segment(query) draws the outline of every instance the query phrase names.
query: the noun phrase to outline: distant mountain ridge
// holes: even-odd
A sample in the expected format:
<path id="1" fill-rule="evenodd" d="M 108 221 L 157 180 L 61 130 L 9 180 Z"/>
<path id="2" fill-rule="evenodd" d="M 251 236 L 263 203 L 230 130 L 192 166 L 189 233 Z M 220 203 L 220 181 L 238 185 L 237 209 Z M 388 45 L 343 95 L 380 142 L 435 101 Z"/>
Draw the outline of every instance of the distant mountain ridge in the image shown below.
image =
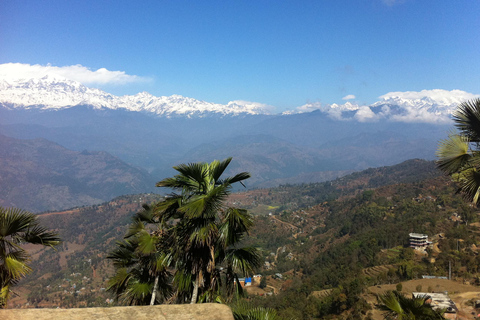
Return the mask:
<path id="1" fill-rule="evenodd" d="M 81 83 L 56 76 L 47 75 L 42 78 L 28 79 L 0 79 L 0 105 L 10 109 L 19 109 L 59 110 L 80 105 L 87 105 L 97 109 L 125 110 L 135 112 L 140 112 L 163 117 L 181 116 L 192 117 L 202 117 L 209 114 L 226 115 L 259 115 L 272 114 L 273 107 L 261 103 L 237 100 L 222 104 L 203 101 L 178 95 L 156 97 L 146 92 L 142 92 L 132 95 L 116 96 L 98 89 L 86 87 Z M 383 119 L 408 122 L 447 122 L 459 103 L 480 96 L 459 90 L 447 90 L 435 89 L 416 92 L 391 92 L 380 97 L 380 100 L 369 106 L 348 101 L 344 104 L 323 104 L 319 102 L 309 103 L 290 111 L 285 111 L 283 115 L 308 112 L 318 110 L 327 114 L 334 119 L 350 119 L 360 121 L 377 121 Z"/>
<path id="2" fill-rule="evenodd" d="M 144 170 L 157 181 L 175 174 L 172 167 L 181 163 L 204 161 L 209 162 L 215 159 L 234 158 L 229 174 L 244 171 L 250 172 L 253 176 L 247 183 L 248 187 L 271 187 L 286 183 L 319 182 L 338 177 L 353 171 L 394 164 L 411 158 L 434 159 L 438 141 L 445 137 L 452 124 L 450 116 L 460 102 L 476 96 L 460 90 L 426 90 L 419 92 L 392 92 L 381 97 L 380 101 L 369 106 L 361 105 L 352 100 L 341 105 L 313 103 L 302 106 L 288 113 L 272 114 L 269 106 L 254 102 L 234 101 L 225 105 L 207 102 L 175 95 L 168 97 L 156 97 L 145 92 L 129 96 L 116 96 L 98 89 L 89 88 L 78 82 L 50 76 L 37 79 L 0 79 L 0 134 L 19 139 L 44 138 L 76 152 L 84 150 L 102 150 L 126 162 Z"/>
<path id="3" fill-rule="evenodd" d="M 362 122 L 373 122 L 383 120 L 398 122 L 416 122 L 439 123 L 449 123 L 452 115 L 459 104 L 465 101 L 480 97 L 479 95 L 472 94 L 461 90 L 450 90 L 435 89 L 433 90 L 423 90 L 419 92 L 393 92 L 380 96 L 380 100 L 368 106 L 347 102 L 344 104 L 323 104 L 319 102 L 306 104 L 293 111 L 285 112 L 285 114 L 302 113 L 318 110 L 327 114 L 331 117 L 338 120 L 354 120 Z"/>
<path id="4" fill-rule="evenodd" d="M 117 158 L 105 152 L 71 151 L 57 144 L 44 139 L 24 140 L 15 139 L 0 135 L 0 206 L 7 207 L 17 207 L 36 212 L 48 210 L 57 210 L 91 204 L 96 204 L 124 194 L 151 192 L 154 188 L 154 180 L 145 172 L 129 165 Z"/>
<path id="5" fill-rule="evenodd" d="M 0 80 L 0 103 L 9 108 L 33 108 L 45 110 L 56 110 L 63 109 L 78 105 L 90 105 L 97 109 L 122 109 L 130 111 L 151 113 L 160 116 L 184 115 L 189 116 L 208 113 L 237 115 L 242 114 L 268 114 L 268 107 L 258 103 L 239 101 L 232 101 L 225 105 L 202 101 L 177 95 L 156 97 L 146 92 L 142 92 L 135 95 L 116 96 L 98 89 L 87 87 L 78 82 L 66 79 L 62 79 L 50 76 L 46 76 L 39 79 L 5 80 Z"/>

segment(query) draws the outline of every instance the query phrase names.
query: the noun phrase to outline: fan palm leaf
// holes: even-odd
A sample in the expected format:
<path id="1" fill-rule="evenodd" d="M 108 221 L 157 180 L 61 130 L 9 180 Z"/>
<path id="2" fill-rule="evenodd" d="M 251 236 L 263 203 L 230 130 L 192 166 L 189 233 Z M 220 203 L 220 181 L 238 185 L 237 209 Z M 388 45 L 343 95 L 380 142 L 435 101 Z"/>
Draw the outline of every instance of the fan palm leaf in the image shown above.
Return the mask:
<path id="1" fill-rule="evenodd" d="M 232 309 L 233 315 L 235 320 L 273 320 L 280 319 L 275 310 L 270 308 L 257 307 L 251 308 L 248 304 L 244 303 L 239 303 L 241 304 L 234 305 Z"/>
<path id="2" fill-rule="evenodd" d="M 474 100 L 465 102 L 459 105 L 453 116 L 454 123 L 460 133 L 450 133 L 447 139 L 440 141 L 437 153 L 437 165 L 442 171 L 451 176 L 453 181 L 457 183 L 460 191 L 466 200 L 480 205 L 480 120 L 480 99 Z"/>
<path id="3" fill-rule="evenodd" d="M 457 173 L 458 172 L 467 165 L 472 156 L 469 150 L 469 141 L 466 137 L 452 133 L 448 135 L 448 139 L 442 140 L 440 141 L 439 146 L 437 153 L 438 158 L 437 163 L 438 167 L 443 171 L 449 174 Z"/>
<path id="4" fill-rule="evenodd" d="M 52 247 L 61 242 L 56 233 L 49 231 L 38 223 L 37 216 L 29 212 L 15 208 L 9 208 L 7 209 L 0 207 L 0 293 L 1 307 L 5 306 L 9 296 L 11 288 L 23 277 L 32 271 L 31 267 L 27 265 L 31 256 L 21 247 L 22 244 L 27 243 L 37 244 Z"/>
<path id="5" fill-rule="evenodd" d="M 457 109 L 453 114 L 453 118 L 455 125 L 462 135 L 466 137 L 470 140 L 474 142 L 480 142 L 480 98 L 478 98 L 473 100 L 464 102 L 459 105 Z"/>
<path id="6" fill-rule="evenodd" d="M 414 320 L 441 320 L 445 319 L 443 316 L 443 312 L 433 309 L 431 305 L 427 303 L 428 296 L 408 298 L 397 291 L 389 291 L 377 296 L 379 303 L 376 307 L 385 312 L 385 319 Z"/>

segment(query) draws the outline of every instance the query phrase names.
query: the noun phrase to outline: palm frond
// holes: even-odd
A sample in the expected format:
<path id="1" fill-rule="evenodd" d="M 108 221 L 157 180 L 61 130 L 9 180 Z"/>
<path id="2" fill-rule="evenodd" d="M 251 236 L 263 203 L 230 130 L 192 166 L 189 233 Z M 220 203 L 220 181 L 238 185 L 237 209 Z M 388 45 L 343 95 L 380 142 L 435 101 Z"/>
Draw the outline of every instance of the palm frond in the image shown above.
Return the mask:
<path id="1" fill-rule="evenodd" d="M 471 141 L 478 142 L 480 141 L 480 98 L 475 99 L 461 103 L 453 115 L 453 119 L 458 130 Z"/>
<path id="2" fill-rule="evenodd" d="M 55 232 L 49 231 L 37 222 L 37 216 L 29 212 L 20 209 L 0 207 L 0 286 L 1 290 L 0 297 L 0 304 L 5 305 L 10 294 L 11 287 L 18 283 L 18 281 L 32 271 L 31 267 L 28 264 L 30 256 L 20 245 L 26 243 L 39 244 L 51 247 L 58 244 L 60 240 Z"/>
<path id="3" fill-rule="evenodd" d="M 146 204 L 143 204 L 142 207 L 144 209 L 136 213 L 132 219 L 134 221 L 140 221 L 146 223 L 155 223 L 154 216 L 155 218 L 155 215 L 152 207 Z"/>
<path id="4" fill-rule="evenodd" d="M 431 305 L 427 303 L 428 296 L 408 298 L 397 291 L 390 291 L 377 296 L 379 303 L 375 306 L 386 313 L 386 315 L 392 318 L 409 320 L 410 319 L 439 320 L 443 320 L 444 319 L 442 311 L 434 310 Z"/>
<path id="5" fill-rule="evenodd" d="M 127 288 L 123 295 L 123 299 L 129 303 L 127 304 L 134 305 L 144 305 L 149 303 L 151 297 L 153 286 L 153 281 L 142 282 L 137 280 L 135 281 L 131 281 L 127 287 Z"/>
<path id="6" fill-rule="evenodd" d="M 473 202 L 476 204 L 480 204 L 480 174 L 476 168 L 469 168 L 471 169 L 465 170 L 461 173 L 459 178 L 460 180 L 460 188 L 463 193 L 464 198 L 469 201 Z"/>
<path id="7" fill-rule="evenodd" d="M 244 235 L 248 234 L 248 230 L 253 226 L 253 216 L 246 211 L 248 210 L 229 207 L 225 212 L 219 228 L 220 234 L 220 239 L 225 245 L 227 247 L 234 245 L 242 239 Z"/>
<path id="8" fill-rule="evenodd" d="M 457 172 L 464 168 L 465 166 L 472 157 L 469 151 L 469 141 L 466 137 L 456 134 L 450 133 L 447 139 L 440 141 L 438 149 L 436 154 L 438 158 L 437 162 L 437 166 L 443 171 L 448 174 L 452 174 Z"/>
<path id="9" fill-rule="evenodd" d="M 178 210 L 181 205 L 183 199 L 182 195 L 172 194 L 162 201 L 156 203 L 153 208 L 153 214 L 164 222 L 172 218 L 179 218 L 179 212 Z"/>
<path id="10" fill-rule="evenodd" d="M 111 277 L 108 281 L 107 291 L 115 294 L 117 301 L 120 296 L 122 292 L 124 292 L 128 284 L 129 279 L 132 277 L 132 274 L 127 271 L 127 268 L 117 268 L 113 277 Z"/>
<path id="11" fill-rule="evenodd" d="M 52 247 L 59 244 L 61 240 L 56 232 L 50 232 L 45 228 L 37 224 L 34 224 L 25 232 L 24 237 L 24 241 L 33 244 L 38 244 Z"/>
<path id="12" fill-rule="evenodd" d="M 224 172 L 232 160 L 232 157 L 229 157 L 220 162 L 221 161 L 215 160 L 209 165 L 209 167 L 210 173 L 214 181 L 218 182 L 219 181 L 221 176 Z"/>
<path id="13" fill-rule="evenodd" d="M 399 316 L 402 317 L 405 313 L 401 304 L 400 301 L 399 295 L 392 291 L 389 291 L 385 293 L 385 294 L 377 296 L 377 298 L 380 302 L 377 306 L 377 308 L 390 314 L 394 314 Z"/>
<path id="14" fill-rule="evenodd" d="M 20 278 L 25 276 L 32 271 L 31 267 L 29 267 L 23 257 L 20 258 L 18 254 L 12 253 L 10 253 L 5 257 L 4 262 L 4 266 L 6 271 L 7 271 L 10 278 L 16 280 L 20 279 Z"/>
<path id="15" fill-rule="evenodd" d="M 139 233 L 138 238 L 138 249 L 141 254 L 145 255 L 154 254 L 157 250 L 157 243 L 159 242 L 159 238 L 152 234 L 146 231 L 144 231 Z"/>
<path id="16" fill-rule="evenodd" d="M 222 182 L 224 184 L 233 184 L 237 182 L 240 182 L 245 188 L 245 186 L 242 181 L 247 179 L 251 177 L 250 173 L 246 172 L 241 172 L 232 177 L 225 178 Z"/>
<path id="17" fill-rule="evenodd" d="M 232 267 L 235 272 L 240 272 L 243 276 L 247 276 L 253 273 L 254 269 L 260 266 L 260 256 L 257 249 L 254 247 L 244 247 L 242 248 L 232 248 L 227 250 L 225 258 Z"/>
<path id="18" fill-rule="evenodd" d="M 209 192 L 205 194 L 202 194 L 192 197 L 189 201 L 179 208 L 179 211 L 184 212 L 187 217 L 193 219 L 201 217 L 206 219 L 210 219 L 216 217 L 228 195 L 228 189 L 225 185 L 221 185 L 214 188 Z"/>
<path id="19" fill-rule="evenodd" d="M 130 239 L 128 238 L 139 236 L 137 235 L 144 231 L 146 230 L 145 228 L 146 226 L 144 222 L 140 220 L 133 219 L 132 223 L 130 224 L 124 237 L 124 239 Z"/>
<path id="20" fill-rule="evenodd" d="M 270 308 L 256 307 L 251 307 L 245 303 L 241 303 L 232 307 L 233 316 L 235 320 L 275 320 L 280 319 L 275 310 Z"/>
<path id="21" fill-rule="evenodd" d="M 7 209 L 0 207 L 0 236 L 5 237 L 20 233 L 23 233 L 27 231 L 29 227 L 36 223 L 36 216 L 29 212 L 20 209 L 14 208 L 7 208 Z"/>
<path id="22" fill-rule="evenodd" d="M 136 263 L 137 258 L 134 253 L 135 253 L 137 247 L 137 243 L 132 243 L 134 242 L 127 240 L 122 241 L 117 241 L 116 243 L 117 247 L 111 252 L 107 255 L 107 259 L 112 260 L 115 267 L 120 268 L 128 267 Z"/>

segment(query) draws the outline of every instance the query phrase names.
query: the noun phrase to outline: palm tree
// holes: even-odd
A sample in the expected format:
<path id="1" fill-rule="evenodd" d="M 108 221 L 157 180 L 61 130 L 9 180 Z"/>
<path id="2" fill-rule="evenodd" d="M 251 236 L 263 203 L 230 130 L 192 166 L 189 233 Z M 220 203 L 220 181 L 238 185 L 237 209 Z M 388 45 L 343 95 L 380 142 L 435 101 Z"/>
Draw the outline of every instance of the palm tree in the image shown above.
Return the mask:
<path id="1" fill-rule="evenodd" d="M 115 273 L 113 277 L 109 279 L 109 285 L 107 290 L 115 294 L 116 299 L 129 305 L 144 305 L 148 304 L 153 305 L 157 302 L 161 302 L 171 295 L 172 289 L 170 283 L 171 276 L 167 269 L 171 260 L 169 237 L 165 235 L 166 229 L 162 229 L 162 224 L 156 219 L 150 206 L 144 205 L 143 210 L 139 212 L 133 217 L 131 225 L 123 241 L 117 241 L 117 248 L 112 251 L 107 258 L 113 261 L 115 269 Z"/>
<path id="2" fill-rule="evenodd" d="M 408 298 L 397 291 L 389 291 L 384 294 L 378 296 L 379 304 L 376 305 L 380 310 L 385 311 L 385 319 L 390 320 L 390 319 L 407 320 L 441 320 L 445 319 L 443 316 L 443 312 L 433 309 L 431 305 L 427 303 L 428 298 L 427 296 L 421 297 Z"/>
<path id="3" fill-rule="evenodd" d="M 437 152 L 438 159 L 437 162 L 438 167 L 444 172 L 451 176 L 454 181 L 458 184 L 459 190 L 463 195 L 465 199 L 476 204 L 480 204 L 480 98 L 474 100 L 465 102 L 459 105 L 457 110 L 453 115 L 453 119 L 458 130 L 458 133 L 451 132 L 447 139 L 441 141 Z"/>
<path id="4" fill-rule="evenodd" d="M 226 207 L 224 203 L 232 188 L 232 184 L 239 182 L 243 185 L 242 181 L 250 177 L 249 173 L 243 172 L 227 178 L 220 179 L 233 158 L 228 158 L 222 161 L 216 160 L 210 163 L 198 163 L 182 164 L 173 168 L 180 173 L 173 177 L 165 179 L 157 183 L 157 187 L 167 187 L 178 193 L 173 193 L 164 201 L 157 205 L 157 214 L 165 219 L 180 218 L 180 222 L 175 227 L 177 246 L 175 259 L 178 272 L 177 285 L 182 284 L 186 288 L 185 276 L 189 276 L 193 283 L 191 298 L 191 303 L 197 303 L 199 289 L 203 291 L 202 301 L 212 301 L 219 292 L 221 284 L 221 273 L 216 267 L 225 263 L 226 271 L 225 285 L 230 293 L 234 283 L 237 272 L 247 273 L 252 271 L 259 263 L 258 254 L 254 248 L 238 248 L 237 246 L 253 223 L 251 215 L 245 210 Z"/>
<path id="5" fill-rule="evenodd" d="M 24 210 L 12 208 L 4 208 L 0 207 L 0 307 L 5 307 L 10 295 L 11 288 L 23 277 L 32 271 L 31 267 L 28 264 L 30 257 L 26 251 L 20 246 L 25 243 L 37 244 L 52 247 L 58 244 L 60 240 L 54 232 L 47 231 L 47 229 L 41 226 L 37 220 L 37 216 Z"/>
<path id="6" fill-rule="evenodd" d="M 259 255 L 256 249 L 251 247 L 241 247 L 239 244 L 253 224 L 253 217 L 245 210 L 225 206 L 224 202 L 231 191 L 231 184 L 247 179 L 250 175 L 244 172 L 229 178 L 219 179 L 232 159 L 229 158 L 221 162 L 183 164 L 173 168 L 180 172 L 176 176 L 162 180 L 156 185 L 170 188 L 177 192 L 169 195 L 164 200 L 150 206 L 144 206 L 144 210 L 136 215 L 123 241 L 117 243 L 117 248 L 110 255 L 116 269 L 116 275 L 110 279 L 109 290 L 115 293 L 117 298 L 129 304 L 145 304 L 163 300 L 180 303 L 189 303 L 229 300 L 233 295 L 235 286 L 241 292 L 237 274 L 249 275 L 259 263 Z M 168 273 L 169 268 L 174 271 L 172 282 Z M 158 293 L 162 296 L 160 300 L 154 297 Z"/>

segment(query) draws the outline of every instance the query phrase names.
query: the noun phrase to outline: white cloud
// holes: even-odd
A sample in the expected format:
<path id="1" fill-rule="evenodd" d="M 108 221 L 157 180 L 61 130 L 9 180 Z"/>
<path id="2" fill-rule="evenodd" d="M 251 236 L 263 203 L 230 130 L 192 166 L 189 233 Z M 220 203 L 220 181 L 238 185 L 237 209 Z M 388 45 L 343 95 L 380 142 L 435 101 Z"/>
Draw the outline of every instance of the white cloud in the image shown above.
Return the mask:
<path id="1" fill-rule="evenodd" d="M 451 91 L 440 89 L 435 89 L 431 90 L 414 91 L 398 92 L 390 92 L 386 94 L 378 97 L 384 101 L 405 100 L 430 100 L 443 105 L 449 105 L 458 104 L 464 101 L 469 100 L 480 97 L 480 95 L 470 93 L 460 90 L 451 90 Z"/>
<path id="2" fill-rule="evenodd" d="M 59 67 L 50 65 L 34 65 L 18 63 L 8 63 L 4 64 L 0 64 L 0 79 L 23 79 L 42 78 L 46 76 L 53 77 L 58 77 L 80 82 L 85 85 L 123 85 L 133 83 L 152 81 L 150 78 L 133 75 L 129 75 L 122 71 L 110 71 L 105 68 L 101 68 L 97 70 L 92 70 L 79 64 L 75 65 Z"/>
<path id="3" fill-rule="evenodd" d="M 299 107 L 297 107 L 293 113 L 302 113 L 311 112 L 317 110 L 326 111 L 327 108 L 328 110 L 328 105 L 327 107 L 323 106 L 320 102 L 315 102 L 313 103 L 308 103 Z"/>
<path id="4" fill-rule="evenodd" d="M 368 106 L 361 106 L 356 113 L 355 112 L 354 118 L 360 122 L 368 122 L 377 121 L 379 118 L 379 116 L 374 113 Z"/>
<path id="5" fill-rule="evenodd" d="M 356 98 L 356 96 L 351 94 L 348 95 L 342 98 L 342 100 L 351 100 Z"/>
<path id="6" fill-rule="evenodd" d="M 402 114 L 392 115 L 390 118 L 391 121 L 405 122 L 409 122 L 409 123 L 413 122 L 436 123 L 450 123 L 451 119 L 446 115 L 439 115 L 429 112 L 425 110 L 408 110 L 408 113 Z"/>
<path id="7" fill-rule="evenodd" d="M 312 103 L 308 103 L 299 107 L 294 110 L 285 112 L 282 114 L 308 113 L 317 110 L 327 114 L 332 118 L 338 120 L 351 120 L 342 117 L 344 112 L 359 110 L 359 106 L 358 105 L 347 102 L 344 104 L 323 104 L 319 102 L 314 102 Z"/>
<path id="8" fill-rule="evenodd" d="M 275 107 L 273 106 L 261 103 L 242 100 L 234 100 L 236 101 L 231 101 L 226 105 L 229 107 L 236 106 L 240 106 L 252 111 L 256 111 L 263 112 L 268 114 L 272 113 L 275 109 Z"/>

